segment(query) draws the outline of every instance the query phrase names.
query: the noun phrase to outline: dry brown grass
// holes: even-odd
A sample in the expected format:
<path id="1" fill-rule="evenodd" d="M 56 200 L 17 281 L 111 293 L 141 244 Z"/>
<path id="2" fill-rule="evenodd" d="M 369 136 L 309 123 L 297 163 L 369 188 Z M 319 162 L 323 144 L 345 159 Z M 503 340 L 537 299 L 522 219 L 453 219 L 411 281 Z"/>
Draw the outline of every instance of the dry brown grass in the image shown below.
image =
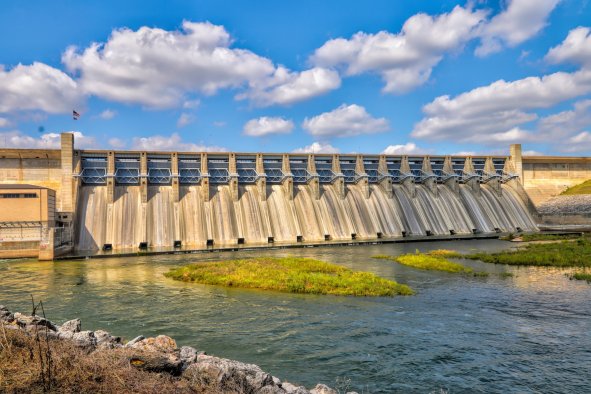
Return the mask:
<path id="1" fill-rule="evenodd" d="M 173 393 L 193 393 L 204 392 L 202 388 L 198 387 L 186 380 L 166 373 L 153 373 L 139 370 L 131 366 L 129 361 L 134 351 L 127 349 L 113 349 L 92 352 L 79 348 L 67 341 L 46 339 L 41 329 L 38 336 L 28 335 L 21 331 L 5 329 L 0 327 L 0 393 L 152 393 L 156 394 Z M 50 349 L 50 352 L 38 350 L 43 349 Z M 50 381 L 45 381 L 49 375 Z M 50 353 L 50 360 L 46 359 Z M 51 371 L 47 371 L 48 365 Z"/>

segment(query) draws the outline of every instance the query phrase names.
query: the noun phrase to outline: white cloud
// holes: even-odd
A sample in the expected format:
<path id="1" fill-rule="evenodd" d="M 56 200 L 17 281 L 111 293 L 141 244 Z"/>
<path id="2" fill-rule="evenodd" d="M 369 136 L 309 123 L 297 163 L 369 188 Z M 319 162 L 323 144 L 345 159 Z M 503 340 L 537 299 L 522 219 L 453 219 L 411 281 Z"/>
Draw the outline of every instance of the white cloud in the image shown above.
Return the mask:
<path id="1" fill-rule="evenodd" d="M 42 63 L 35 62 L 31 65 L 24 65 L 20 64 L 8 71 L 0 64 L 0 113 L 7 113 L 17 111 L 33 111 L 37 110 L 49 113 L 69 113 L 75 108 L 82 106 L 84 99 L 80 92 L 77 82 L 61 71 Z"/>
<path id="2" fill-rule="evenodd" d="M 305 118 L 302 127 L 311 134 L 318 137 L 345 137 L 382 132 L 388 130 L 389 124 L 385 118 L 375 118 L 368 114 L 364 107 L 355 104 L 349 105 L 343 104 L 336 109 L 311 118 Z"/>
<path id="3" fill-rule="evenodd" d="M 194 122 L 195 118 L 195 116 L 191 114 L 186 113 L 182 113 L 178 119 L 177 122 L 177 128 L 181 128 L 186 126 Z"/>
<path id="4" fill-rule="evenodd" d="M 126 142 L 120 138 L 114 137 L 115 138 L 110 138 L 108 141 L 109 146 L 115 149 L 122 149 L 126 147 Z"/>
<path id="5" fill-rule="evenodd" d="M 293 130 L 294 126 L 293 122 L 280 117 L 262 117 L 250 120 L 244 125 L 243 134 L 249 136 L 258 137 L 273 134 L 288 134 Z"/>
<path id="6" fill-rule="evenodd" d="M 339 153 L 339 149 L 327 143 L 314 142 L 310 145 L 300 148 L 293 150 L 292 153 Z"/>
<path id="7" fill-rule="evenodd" d="M 397 155 L 418 154 L 426 154 L 430 152 L 430 150 L 425 149 L 418 147 L 414 142 L 409 142 L 405 144 L 394 145 L 390 145 L 383 150 L 382 153 L 388 155 Z"/>
<path id="8" fill-rule="evenodd" d="M 459 151 L 451 154 L 451 156 L 474 156 L 478 154 L 474 151 Z"/>
<path id="9" fill-rule="evenodd" d="M 588 131 L 581 131 L 581 132 L 569 138 L 564 142 L 561 145 L 558 149 L 559 151 L 567 153 L 574 153 L 585 152 L 587 155 L 591 148 L 591 133 Z"/>
<path id="10" fill-rule="evenodd" d="M 572 110 L 564 111 L 541 118 L 538 124 L 538 129 L 544 136 L 558 138 L 567 135 L 579 132 L 591 126 L 591 100 L 582 100 L 574 104 Z"/>
<path id="11" fill-rule="evenodd" d="M 591 92 L 591 70 L 583 69 L 573 73 L 559 72 L 541 77 L 530 77 L 510 82 L 499 80 L 487 86 L 477 88 L 452 98 L 448 96 L 440 96 L 422 108 L 426 116 L 416 124 L 411 134 L 414 138 L 427 138 L 431 140 L 452 140 L 458 142 L 492 143 L 517 141 L 532 138 L 532 135 L 517 127 L 537 119 L 537 114 L 525 111 L 550 107 L 556 104 Z"/>
<path id="12" fill-rule="evenodd" d="M 522 154 L 524 156 L 539 156 L 544 154 L 538 151 L 532 150 L 525 150 L 527 151 L 523 151 Z"/>
<path id="13" fill-rule="evenodd" d="M 183 103 L 183 108 L 188 109 L 193 109 L 197 108 L 201 104 L 200 100 L 188 100 Z"/>
<path id="14" fill-rule="evenodd" d="M 227 123 L 224 121 L 214 121 L 213 124 L 216 127 L 224 127 Z"/>
<path id="15" fill-rule="evenodd" d="M 191 152 L 222 152 L 227 150 L 225 148 L 216 146 L 209 146 L 202 144 L 197 144 L 183 141 L 179 134 L 174 133 L 169 136 L 156 135 L 148 137 L 135 137 L 132 141 L 132 150 L 159 151 L 168 151 Z"/>
<path id="16" fill-rule="evenodd" d="M 183 102 L 186 92 L 216 93 L 219 89 L 242 86 L 249 81 L 266 77 L 272 74 L 275 69 L 271 61 L 247 50 L 230 48 L 231 38 L 223 26 L 217 26 L 210 23 L 196 23 L 184 21 L 181 31 L 168 31 L 157 28 L 142 27 L 135 31 L 127 29 L 114 30 L 106 43 L 102 44 L 94 43 L 79 54 L 76 47 L 69 47 L 61 59 L 70 71 L 81 73 L 80 83 L 86 92 L 111 100 L 129 103 L 138 103 L 149 107 L 162 108 L 175 106 Z"/>
<path id="17" fill-rule="evenodd" d="M 477 27 L 485 18 L 487 12 L 456 6 L 452 11 L 434 17 L 426 14 L 416 14 L 407 20 L 398 34 L 382 31 L 376 34 L 358 32 L 349 39 L 339 38 L 330 40 L 316 50 L 310 60 L 314 65 L 322 67 L 338 67 L 344 69 L 345 75 L 356 75 L 367 72 L 375 72 L 381 75 L 386 84 L 383 90 L 390 93 L 401 93 L 409 91 L 426 82 L 434 66 L 440 62 L 444 54 L 460 49 L 469 40 L 473 37 Z"/>
<path id="18" fill-rule="evenodd" d="M 496 145 L 513 142 L 532 141 L 542 142 L 555 141 L 553 148 L 564 152 L 588 149 L 585 132 L 591 124 L 591 100 L 583 100 L 575 103 L 573 109 L 546 116 L 540 119 L 535 111 L 553 106 L 564 101 L 591 94 L 591 68 L 587 67 L 591 53 L 591 41 L 588 28 L 578 28 L 570 31 L 566 39 L 559 45 L 549 50 L 545 60 L 553 63 L 570 62 L 584 65 L 581 69 L 572 73 L 558 72 L 540 77 L 530 77 L 510 82 L 499 80 L 487 86 L 477 88 L 454 97 L 440 96 L 423 107 L 425 117 L 415 125 L 411 135 L 416 138 L 426 138 L 430 140 L 446 140 Z M 527 125 L 528 130 L 524 130 L 524 126 L 539 119 L 538 123 Z"/>
<path id="19" fill-rule="evenodd" d="M 292 72 L 280 66 L 276 71 L 272 78 L 257 84 L 253 84 L 252 88 L 247 92 L 237 95 L 238 100 L 248 98 L 255 102 L 258 106 L 267 106 L 275 104 L 288 105 L 318 96 L 340 87 L 341 83 L 340 77 L 336 71 L 316 67 L 311 69 L 300 72 Z"/>
<path id="20" fill-rule="evenodd" d="M 61 144 L 60 139 L 60 133 L 48 133 L 42 134 L 37 137 L 33 137 L 25 134 L 17 130 L 13 131 L 5 132 L 0 132 L 0 146 L 8 148 L 35 149 L 59 149 Z M 73 131 L 76 148 L 87 149 L 97 148 L 97 143 L 94 137 L 85 136 L 83 133 L 77 131 Z"/>
<path id="21" fill-rule="evenodd" d="M 587 67 L 591 67 L 591 30 L 587 27 L 579 27 L 570 31 L 566 39 L 559 45 L 550 49 L 544 60 L 554 64 L 563 63 L 572 63 Z"/>
<path id="22" fill-rule="evenodd" d="M 0 128 L 5 128 L 10 126 L 11 124 L 9 120 L 5 118 L 1 117 L 0 118 Z"/>
<path id="23" fill-rule="evenodd" d="M 583 100 L 573 104 L 573 109 L 564 111 L 541 118 L 538 124 L 538 138 L 544 140 L 554 142 L 552 148 L 564 152 L 576 152 L 591 151 L 591 136 L 588 131 L 591 127 L 591 100 Z"/>
<path id="24" fill-rule="evenodd" d="M 106 43 L 95 43 L 81 51 L 74 47 L 69 47 L 62 56 L 62 60 L 69 70 L 80 75 L 80 83 L 85 92 L 110 100 L 127 103 L 135 103 L 154 108 L 168 108 L 178 106 L 185 108 L 194 108 L 199 105 L 199 100 L 188 100 L 188 96 L 197 93 L 212 95 L 221 89 L 236 88 L 247 89 L 243 93 L 236 95 L 236 99 L 252 99 L 257 105 L 289 104 L 311 98 L 340 86 L 340 79 L 334 71 L 317 68 L 300 72 L 292 72 L 282 67 L 276 67 L 272 61 L 245 49 L 231 48 L 232 40 L 225 28 L 208 22 L 202 23 L 184 21 L 180 31 L 168 31 L 158 28 L 142 27 L 135 31 L 128 29 L 114 30 Z"/>
<path id="25" fill-rule="evenodd" d="M 104 120 L 109 120 L 114 118 L 116 114 L 116 111 L 108 109 L 106 109 L 99 114 L 99 117 Z"/>
<path id="26" fill-rule="evenodd" d="M 481 40 L 480 46 L 476 48 L 475 53 L 479 56 L 485 56 L 492 53 L 500 51 L 504 46 L 514 47 L 538 34 L 547 25 L 547 20 L 550 14 L 561 0 L 510 0 L 506 9 L 492 18 L 489 22 L 484 25 L 479 33 Z"/>

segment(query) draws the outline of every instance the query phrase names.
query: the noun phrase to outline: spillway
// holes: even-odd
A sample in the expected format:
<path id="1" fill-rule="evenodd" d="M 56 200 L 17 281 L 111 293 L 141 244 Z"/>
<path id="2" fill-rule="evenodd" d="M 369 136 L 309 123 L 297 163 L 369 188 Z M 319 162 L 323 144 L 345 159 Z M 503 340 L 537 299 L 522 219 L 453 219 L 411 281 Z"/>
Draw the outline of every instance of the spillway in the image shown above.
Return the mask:
<path id="1" fill-rule="evenodd" d="M 147 202 L 142 202 L 140 186 L 116 186 L 113 203 L 107 203 L 107 186 L 81 186 L 78 204 L 78 250 L 98 250 L 105 244 L 111 244 L 113 248 L 133 248 L 146 241 L 150 247 L 172 247 L 175 241 L 181 241 L 183 246 L 201 248 L 211 245 L 264 244 L 270 241 L 283 242 L 365 239 L 381 237 L 400 237 L 404 234 L 413 235 L 427 235 L 469 234 L 475 231 L 486 233 L 498 231 L 536 230 L 536 226 L 524 203 L 511 186 L 502 185 L 500 194 L 487 185 L 480 185 L 478 192 L 466 185 L 460 185 L 457 193 L 445 185 L 435 185 L 435 191 L 424 185 L 416 184 L 414 196 L 403 185 L 393 185 L 391 196 L 378 185 L 369 185 L 369 195 L 365 197 L 362 185 L 344 185 L 345 196 L 340 196 L 334 184 L 320 185 L 317 199 L 311 185 L 296 185 L 291 199 L 281 185 L 267 185 L 263 194 L 256 185 L 239 186 L 237 200 L 233 199 L 230 185 L 210 186 L 210 198 L 206 202 L 203 198 L 203 186 L 180 186 L 178 203 L 173 202 L 173 190 L 171 186 L 148 186 Z"/>

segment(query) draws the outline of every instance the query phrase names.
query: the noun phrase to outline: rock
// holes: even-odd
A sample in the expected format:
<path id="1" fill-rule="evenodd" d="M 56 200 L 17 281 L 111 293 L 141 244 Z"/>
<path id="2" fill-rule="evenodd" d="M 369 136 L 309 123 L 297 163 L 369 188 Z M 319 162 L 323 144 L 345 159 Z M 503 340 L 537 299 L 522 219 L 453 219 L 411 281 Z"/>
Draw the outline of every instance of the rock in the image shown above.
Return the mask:
<path id="1" fill-rule="evenodd" d="M 151 352 L 156 352 L 173 353 L 177 348 L 176 342 L 171 338 L 164 335 L 160 335 L 156 337 L 147 338 L 137 341 L 131 345 L 127 344 L 126 346 L 136 349 Z"/>
<path id="2" fill-rule="evenodd" d="M 139 351 L 129 358 L 130 365 L 136 368 L 150 372 L 163 373 L 168 373 L 177 376 L 181 374 L 182 363 L 179 358 L 174 355 Z"/>
<path id="3" fill-rule="evenodd" d="M 257 365 L 241 363 L 241 362 L 204 355 L 198 355 L 197 362 L 189 366 L 183 374 L 196 390 L 228 391 L 232 392 L 235 391 L 247 393 L 255 393 L 267 386 L 275 386 L 271 375 L 261 370 Z"/>
<path id="4" fill-rule="evenodd" d="M 183 370 L 185 369 L 190 365 L 196 362 L 198 354 L 197 350 L 192 347 L 186 346 L 181 347 L 181 348 L 179 353 L 183 368 Z"/>
<path id="5" fill-rule="evenodd" d="M 538 212 L 542 215 L 587 215 L 591 214 L 591 195 L 585 194 L 579 195 L 561 195 L 550 199 L 538 205 Z"/>
<path id="6" fill-rule="evenodd" d="M 323 384 L 317 384 L 311 391 L 310 389 L 310 394 L 338 394 L 337 391 Z"/>
<path id="7" fill-rule="evenodd" d="M 9 312 L 5 313 L 3 312 L 4 311 L 0 312 L 0 322 L 7 323 L 11 323 L 15 321 L 14 316 L 13 314 Z"/>
<path id="8" fill-rule="evenodd" d="M 256 394 L 286 394 L 285 390 L 279 386 L 271 385 L 267 385 L 269 386 L 265 386 L 260 389 L 256 391 Z"/>
<path id="9" fill-rule="evenodd" d="M 66 331 L 74 333 L 80 332 L 81 330 L 81 320 L 79 319 L 75 319 L 67 321 L 60 326 L 58 331 Z"/>
<path id="10" fill-rule="evenodd" d="M 14 319 L 21 328 L 27 328 L 27 326 L 37 326 L 46 327 L 53 331 L 57 331 L 57 326 L 50 321 L 42 317 L 38 316 L 30 316 L 22 314 L 18 312 L 14 312 Z"/>
<path id="11" fill-rule="evenodd" d="M 12 323 L 14 320 L 14 316 L 4 305 L 0 305 L 0 322 Z"/>
<path id="12" fill-rule="evenodd" d="M 288 382 L 283 382 L 281 386 L 287 394 L 309 394 L 309 392 L 305 387 L 301 386 L 296 386 Z"/>
<path id="13" fill-rule="evenodd" d="M 144 339 L 145 339 L 145 337 L 141 335 L 140 335 L 126 343 L 124 346 L 126 347 L 130 347 L 134 345 L 136 343 Z"/>
<path id="14" fill-rule="evenodd" d="M 103 330 L 98 330 L 94 332 L 96 340 L 97 347 L 103 349 L 111 349 L 119 347 L 122 347 L 121 341 L 121 337 L 113 337 L 107 332 Z"/>
<path id="15" fill-rule="evenodd" d="M 92 347 L 96 347 L 97 343 L 97 339 L 92 331 L 82 331 L 73 334 L 72 338 L 71 338 L 75 345 L 81 347 L 85 348 Z"/>
<path id="16" fill-rule="evenodd" d="M 58 334 L 61 339 L 72 339 L 75 333 L 80 332 L 81 328 L 81 323 L 80 319 L 73 319 L 62 324 L 58 329 Z"/>
<path id="17" fill-rule="evenodd" d="M 280 379 L 274 376 L 272 376 L 272 378 L 274 385 L 279 386 L 281 386 L 282 383 Z"/>

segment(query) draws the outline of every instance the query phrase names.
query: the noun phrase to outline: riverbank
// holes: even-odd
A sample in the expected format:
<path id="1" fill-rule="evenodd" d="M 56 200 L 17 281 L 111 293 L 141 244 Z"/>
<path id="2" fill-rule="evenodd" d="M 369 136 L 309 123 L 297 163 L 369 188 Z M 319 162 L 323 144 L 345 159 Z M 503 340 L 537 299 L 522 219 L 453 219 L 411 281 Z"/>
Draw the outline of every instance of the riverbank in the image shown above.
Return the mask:
<path id="1" fill-rule="evenodd" d="M 338 394 L 334 389 L 320 383 L 310 390 L 281 380 L 262 370 L 257 365 L 211 356 L 188 345 L 178 348 L 174 339 L 163 335 L 150 338 L 139 336 L 125 343 L 120 338 L 102 330 L 93 331 L 83 330 L 80 319 L 74 319 L 58 325 L 41 316 L 10 312 L 7 307 L 0 305 L 0 392 L 50 392 L 115 393 L 127 392 L 142 393 L 234 393 L 289 394 Z"/>

